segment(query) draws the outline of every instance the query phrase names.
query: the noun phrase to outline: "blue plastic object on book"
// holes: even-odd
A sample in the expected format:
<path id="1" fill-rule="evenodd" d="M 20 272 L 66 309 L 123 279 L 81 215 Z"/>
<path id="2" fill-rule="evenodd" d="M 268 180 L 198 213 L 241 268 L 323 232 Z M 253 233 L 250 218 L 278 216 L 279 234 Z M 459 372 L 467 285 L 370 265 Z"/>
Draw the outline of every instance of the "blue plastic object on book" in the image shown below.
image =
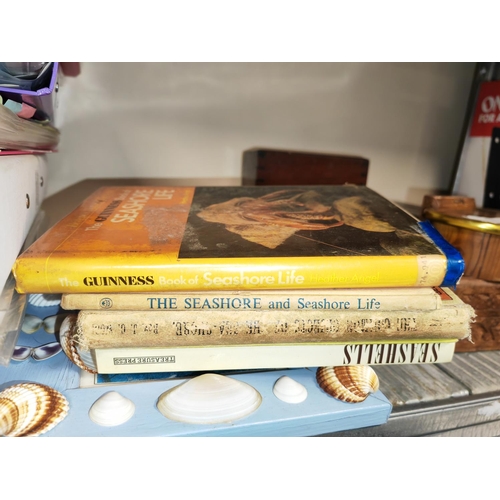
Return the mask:
<path id="1" fill-rule="evenodd" d="M 455 287 L 465 270 L 465 263 L 463 257 L 457 249 L 445 240 L 441 234 L 434 228 L 430 221 L 422 221 L 418 223 L 422 229 L 434 242 L 443 252 L 447 258 L 447 270 L 441 286 L 446 287 Z"/>

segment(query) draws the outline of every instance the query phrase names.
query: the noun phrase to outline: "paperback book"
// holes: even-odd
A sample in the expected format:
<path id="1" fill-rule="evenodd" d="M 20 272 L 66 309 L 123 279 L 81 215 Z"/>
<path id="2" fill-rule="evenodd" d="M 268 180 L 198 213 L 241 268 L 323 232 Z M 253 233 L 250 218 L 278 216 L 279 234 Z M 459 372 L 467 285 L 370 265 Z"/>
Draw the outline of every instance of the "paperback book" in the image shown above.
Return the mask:
<path id="1" fill-rule="evenodd" d="M 122 186 L 101 188 L 55 225 L 18 257 L 13 269 L 19 293 L 82 293 L 163 292 L 171 290 L 229 290 L 454 286 L 463 274 L 464 262 L 459 252 L 445 241 L 428 221 L 420 222 L 410 214 L 366 186 L 332 185 L 328 186 L 281 187 L 271 186 L 177 187 Z"/>

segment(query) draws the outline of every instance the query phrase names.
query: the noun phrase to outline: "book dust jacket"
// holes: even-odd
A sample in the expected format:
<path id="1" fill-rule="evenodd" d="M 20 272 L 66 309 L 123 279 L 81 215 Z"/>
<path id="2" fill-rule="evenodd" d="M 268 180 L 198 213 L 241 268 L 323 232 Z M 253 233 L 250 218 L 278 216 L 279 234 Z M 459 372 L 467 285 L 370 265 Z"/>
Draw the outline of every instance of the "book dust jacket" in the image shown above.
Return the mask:
<path id="1" fill-rule="evenodd" d="M 50 229 L 17 259 L 13 270 L 20 293 L 59 293 L 113 291 L 143 291 L 219 289 L 324 288 L 411 286 L 448 286 L 455 283 L 463 272 L 463 261 L 457 251 L 432 234 L 432 226 L 425 227 L 409 214 L 365 186 L 334 186 L 280 187 L 275 186 L 201 187 L 156 187 L 140 186 L 100 188 L 74 211 Z"/>

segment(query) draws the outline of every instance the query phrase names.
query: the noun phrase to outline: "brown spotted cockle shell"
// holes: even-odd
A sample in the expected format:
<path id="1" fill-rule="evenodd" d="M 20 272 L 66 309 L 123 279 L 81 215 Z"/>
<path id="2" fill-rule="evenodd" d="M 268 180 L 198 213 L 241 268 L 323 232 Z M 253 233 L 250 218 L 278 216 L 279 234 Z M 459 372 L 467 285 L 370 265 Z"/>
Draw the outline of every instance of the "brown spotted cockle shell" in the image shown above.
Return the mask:
<path id="1" fill-rule="evenodd" d="M 90 373 L 95 374 L 98 372 L 97 371 L 90 351 L 81 350 L 75 339 L 75 334 L 77 318 L 77 314 L 73 313 L 65 317 L 61 324 L 59 334 L 60 339 L 59 340 L 62 348 L 67 357 L 78 367 Z"/>
<path id="2" fill-rule="evenodd" d="M 0 436 L 37 436 L 50 430 L 65 418 L 69 409 L 69 404 L 65 397 L 56 390 L 43 384 L 33 383 L 20 383 L 9 387 L 0 392 Z"/>
<path id="3" fill-rule="evenodd" d="M 326 367 L 317 368 L 316 378 L 319 385 L 325 392 L 339 400 L 352 403 L 361 402 L 365 400 L 370 393 L 376 392 L 379 388 L 379 379 L 375 372 L 370 366 L 360 365 L 352 366 Z"/>

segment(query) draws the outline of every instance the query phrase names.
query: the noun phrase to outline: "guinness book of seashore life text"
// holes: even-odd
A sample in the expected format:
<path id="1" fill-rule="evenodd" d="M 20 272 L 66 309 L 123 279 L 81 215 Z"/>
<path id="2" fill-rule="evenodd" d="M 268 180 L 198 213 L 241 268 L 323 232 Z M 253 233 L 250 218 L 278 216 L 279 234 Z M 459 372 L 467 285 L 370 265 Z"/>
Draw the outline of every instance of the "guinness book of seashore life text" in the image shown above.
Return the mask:
<path id="1" fill-rule="evenodd" d="M 335 186 L 230 186 L 215 187 L 129 186 L 104 187 L 97 190 L 72 212 L 53 226 L 17 258 L 13 268 L 18 293 L 158 292 L 172 290 L 229 290 L 454 286 L 463 274 L 464 262 L 458 250 L 446 242 L 428 221 L 421 222 L 403 209 L 367 187 L 346 184 Z"/>

